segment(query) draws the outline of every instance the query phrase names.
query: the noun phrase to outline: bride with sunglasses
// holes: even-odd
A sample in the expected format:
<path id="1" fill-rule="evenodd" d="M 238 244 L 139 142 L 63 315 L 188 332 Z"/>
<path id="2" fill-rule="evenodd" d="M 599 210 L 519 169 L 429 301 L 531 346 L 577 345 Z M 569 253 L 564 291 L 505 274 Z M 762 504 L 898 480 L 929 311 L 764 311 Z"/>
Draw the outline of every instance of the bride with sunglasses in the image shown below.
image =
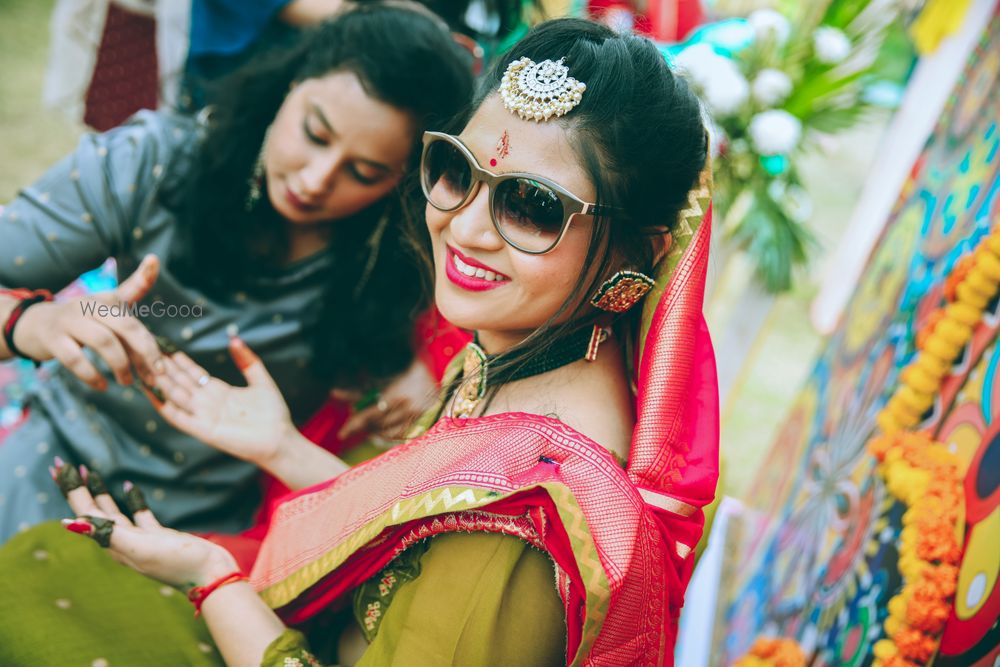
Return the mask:
<path id="1" fill-rule="evenodd" d="M 331 461 L 328 480 L 280 500 L 253 563 L 238 563 L 227 550 L 197 537 L 163 528 L 140 502 L 127 519 L 106 495 L 92 496 L 84 486 L 64 489 L 78 518 L 64 521 L 65 528 L 91 537 L 116 560 L 149 577 L 142 588 L 129 568 L 116 568 L 96 544 L 66 534 L 62 551 L 38 559 L 29 532 L 0 551 L 0 567 L 18 566 L 18 584 L 0 580 L 0 595 L 38 596 L 58 581 L 66 585 L 49 614 L 53 623 L 61 606 L 87 605 L 89 628 L 53 626 L 54 636 L 34 659 L 73 656 L 113 664 L 220 664 L 236 665 L 401 664 L 440 665 L 671 664 L 679 611 L 717 476 L 717 393 L 713 355 L 701 311 L 709 235 L 710 204 L 705 177 L 706 137 L 697 100 L 649 41 L 581 20 L 561 19 L 537 26 L 489 74 L 473 107 L 449 132 L 425 132 L 421 169 L 437 306 L 446 318 L 476 334 L 453 364 L 440 405 L 426 417 L 424 434 L 352 470 Z M 178 365 L 161 383 L 165 414 L 182 428 L 196 429 L 209 416 L 199 408 L 201 369 L 177 354 Z M 313 445 L 292 434 L 256 461 L 279 476 L 296 474 Z M 26 622 L 0 613 L 0 662 L 22 664 Z M 247 349 L 242 360 L 249 387 L 227 389 L 226 400 L 238 409 L 247 392 L 274 389 L 262 363 Z M 185 590 L 204 622 L 193 623 L 177 588 Z M 129 636 L 132 653 L 116 653 L 115 631 Z M 215 446 L 239 449 L 240 425 L 233 422 L 229 441 Z"/>

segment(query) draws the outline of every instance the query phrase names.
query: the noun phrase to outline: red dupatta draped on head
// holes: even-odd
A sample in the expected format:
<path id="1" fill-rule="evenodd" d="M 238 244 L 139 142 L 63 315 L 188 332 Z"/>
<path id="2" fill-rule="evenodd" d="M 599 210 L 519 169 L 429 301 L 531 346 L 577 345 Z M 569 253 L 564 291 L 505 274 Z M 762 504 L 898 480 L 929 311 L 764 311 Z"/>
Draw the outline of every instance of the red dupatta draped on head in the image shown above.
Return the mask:
<path id="1" fill-rule="evenodd" d="M 660 264 L 658 287 L 647 297 L 636 361 L 637 419 L 628 466 L 624 471 L 606 449 L 553 418 L 514 412 L 471 419 L 442 418 L 427 433 L 321 485 L 294 494 L 277 506 L 251 575 L 251 582 L 288 623 L 301 623 L 329 606 L 342 604 L 347 595 L 414 542 L 445 532 L 479 530 L 514 535 L 547 552 L 552 559 L 567 621 L 567 665 L 672 665 L 677 619 L 693 563 L 693 549 L 703 531 L 702 509 L 714 496 L 718 465 L 718 411 L 714 356 L 701 311 L 709 245 L 711 210 L 707 177 L 702 179 L 682 215 L 669 256 Z"/>

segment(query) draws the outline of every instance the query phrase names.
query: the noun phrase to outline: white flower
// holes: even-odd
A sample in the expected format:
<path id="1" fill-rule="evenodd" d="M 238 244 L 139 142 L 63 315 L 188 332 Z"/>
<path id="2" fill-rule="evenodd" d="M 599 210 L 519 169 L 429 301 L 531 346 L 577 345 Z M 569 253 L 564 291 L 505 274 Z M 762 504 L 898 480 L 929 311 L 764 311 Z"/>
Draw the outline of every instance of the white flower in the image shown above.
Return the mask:
<path id="1" fill-rule="evenodd" d="M 800 120 L 785 110 L 768 110 L 755 115 L 750 121 L 749 134 L 754 148 L 760 155 L 787 155 L 796 147 L 801 136 L 802 128 Z"/>
<path id="2" fill-rule="evenodd" d="M 746 102 L 749 96 L 750 88 L 748 82 L 735 68 L 730 72 L 726 72 L 709 80 L 708 85 L 703 88 L 703 94 L 705 102 L 713 114 L 722 117 L 735 114 Z"/>
<path id="3" fill-rule="evenodd" d="M 752 93 L 755 100 L 764 105 L 771 106 L 778 104 L 785 100 L 792 91 L 792 83 L 789 77 L 782 71 L 768 68 L 760 71 L 752 83 Z"/>
<path id="4" fill-rule="evenodd" d="M 789 21 L 779 12 L 772 9 L 758 9 L 751 13 L 747 20 L 753 29 L 758 40 L 773 38 L 778 45 L 783 45 L 788 39 L 791 28 Z"/>
<path id="5" fill-rule="evenodd" d="M 733 61 L 716 53 L 709 45 L 702 43 L 686 49 L 676 56 L 675 61 L 676 65 L 685 71 L 698 90 L 709 109 L 715 116 L 724 116 L 734 114 L 749 98 L 749 84 Z"/>
<path id="6" fill-rule="evenodd" d="M 813 35 L 814 45 L 814 50 L 817 60 L 823 63 L 833 65 L 840 63 L 851 53 L 851 43 L 847 36 L 839 29 L 827 26 L 823 26 L 816 29 Z"/>
<path id="7" fill-rule="evenodd" d="M 674 57 L 674 63 L 688 74 L 692 81 L 701 86 L 704 81 L 718 65 L 717 60 L 722 58 L 712 47 L 704 43 L 699 43 L 684 49 Z"/>

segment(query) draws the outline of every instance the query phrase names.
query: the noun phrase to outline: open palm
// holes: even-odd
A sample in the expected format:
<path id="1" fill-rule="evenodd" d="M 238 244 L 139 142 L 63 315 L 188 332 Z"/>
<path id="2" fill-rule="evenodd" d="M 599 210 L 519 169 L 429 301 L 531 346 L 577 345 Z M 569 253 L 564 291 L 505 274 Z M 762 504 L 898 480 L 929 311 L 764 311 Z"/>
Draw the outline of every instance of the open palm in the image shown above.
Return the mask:
<path id="1" fill-rule="evenodd" d="M 212 446 L 239 458 L 259 464 L 274 456 L 282 440 L 294 429 L 289 410 L 278 388 L 258 357 L 240 339 L 233 339 L 229 349 L 248 382 L 248 387 L 235 387 L 211 376 L 183 353 L 176 353 L 167 360 L 165 373 L 156 380 L 164 401 L 153 400 L 160 414 L 175 427 Z"/>

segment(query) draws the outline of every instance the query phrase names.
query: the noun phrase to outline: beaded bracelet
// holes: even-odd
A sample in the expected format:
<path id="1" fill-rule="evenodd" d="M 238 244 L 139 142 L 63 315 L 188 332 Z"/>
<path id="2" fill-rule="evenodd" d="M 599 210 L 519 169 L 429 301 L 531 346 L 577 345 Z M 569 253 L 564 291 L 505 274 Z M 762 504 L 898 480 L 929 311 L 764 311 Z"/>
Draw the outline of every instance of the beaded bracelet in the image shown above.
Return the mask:
<path id="1" fill-rule="evenodd" d="M 228 584 L 248 580 L 248 577 L 240 571 L 234 571 L 204 586 L 197 586 L 192 588 L 188 593 L 188 598 L 195 607 L 195 617 L 199 616 L 201 612 L 201 608 L 206 598 L 217 589 Z"/>
<path id="2" fill-rule="evenodd" d="M 47 290 L 34 290 L 17 289 L 0 291 L 1 293 L 21 300 L 12 310 L 3 326 L 3 337 L 8 349 L 14 356 L 32 361 L 36 367 L 40 366 L 40 362 L 26 355 L 18 349 L 14 342 L 14 331 L 16 324 L 29 307 L 41 302 L 50 302 L 54 299 L 52 293 Z"/>

